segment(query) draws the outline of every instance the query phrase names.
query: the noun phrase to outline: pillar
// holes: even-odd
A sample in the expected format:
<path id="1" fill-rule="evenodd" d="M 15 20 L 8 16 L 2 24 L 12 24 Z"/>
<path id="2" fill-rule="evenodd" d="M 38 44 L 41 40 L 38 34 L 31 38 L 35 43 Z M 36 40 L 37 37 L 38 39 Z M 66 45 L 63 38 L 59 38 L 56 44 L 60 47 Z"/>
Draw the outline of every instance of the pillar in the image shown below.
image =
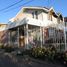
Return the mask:
<path id="1" fill-rule="evenodd" d="M 28 49 L 28 24 L 27 24 L 25 25 L 24 26 L 24 30 L 25 42 L 25 48 Z"/>
<path id="2" fill-rule="evenodd" d="M 20 46 L 19 41 L 19 35 L 20 37 L 19 32 L 19 26 L 17 30 L 18 30 L 18 48 Z"/>
<path id="3" fill-rule="evenodd" d="M 9 35 L 9 39 L 8 37 L 9 41 L 8 39 L 9 42 L 8 43 L 10 47 L 11 43 L 11 33 L 9 29 L 9 34 L 8 32 Z"/>
<path id="4" fill-rule="evenodd" d="M 40 37 L 41 47 L 42 49 L 42 27 L 40 25 Z"/>
<path id="5" fill-rule="evenodd" d="M 45 43 L 44 32 L 44 26 L 43 29 L 43 46 Z"/>

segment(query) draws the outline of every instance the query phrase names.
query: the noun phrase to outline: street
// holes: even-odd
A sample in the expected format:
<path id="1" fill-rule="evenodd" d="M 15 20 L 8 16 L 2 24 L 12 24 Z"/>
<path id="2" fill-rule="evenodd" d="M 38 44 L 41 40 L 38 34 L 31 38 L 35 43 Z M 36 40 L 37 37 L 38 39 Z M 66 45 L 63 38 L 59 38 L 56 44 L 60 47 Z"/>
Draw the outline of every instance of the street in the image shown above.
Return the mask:
<path id="1" fill-rule="evenodd" d="M 57 66 L 53 64 L 45 63 L 47 62 L 43 63 L 37 62 L 35 58 L 35 60 L 30 59 L 27 57 L 18 56 L 18 57 L 13 55 L 10 53 L 6 53 L 2 51 L 0 51 L 0 67 L 65 67 L 61 65 L 59 65 Z"/>

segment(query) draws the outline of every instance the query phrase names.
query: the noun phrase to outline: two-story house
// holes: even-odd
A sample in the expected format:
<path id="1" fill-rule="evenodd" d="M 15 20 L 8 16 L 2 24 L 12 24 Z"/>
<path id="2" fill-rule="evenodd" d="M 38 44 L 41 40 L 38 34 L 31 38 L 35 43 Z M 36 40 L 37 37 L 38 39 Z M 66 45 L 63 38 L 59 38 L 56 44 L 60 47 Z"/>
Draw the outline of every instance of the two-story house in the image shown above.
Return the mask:
<path id="1" fill-rule="evenodd" d="M 9 34 L 8 42 L 9 44 L 17 47 L 22 47 L 29 48 L 35 46 L 41 46 L 41 47 L 45 45 L 48 46 L 47 44 L 55 44 L 53 45 L 58 46 L 58 43 L 60 47 L 60 43 L 64 43 L 64 35 L 63 28 L 64 30 L 63 25 L 63 18 L 62 14 L 58 13 L 57 14 L 51 6 L 51 8 L 41 7 L 23 7 L 18 13 L 16 16 L 11 19 L 10 20 L 7 28 L 9 31 L 8 36 Z"/>

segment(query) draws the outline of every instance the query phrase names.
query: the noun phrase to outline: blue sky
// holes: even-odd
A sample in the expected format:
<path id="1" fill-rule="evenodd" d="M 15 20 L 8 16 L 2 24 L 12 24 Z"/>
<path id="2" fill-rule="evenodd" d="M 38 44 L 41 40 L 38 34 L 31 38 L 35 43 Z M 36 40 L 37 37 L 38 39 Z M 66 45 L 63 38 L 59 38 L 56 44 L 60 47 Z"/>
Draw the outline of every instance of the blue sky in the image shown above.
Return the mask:
<path id="1" fill-rule="evenodd" d="M 44 6 L 49 7 L 53 6 L 55 11 L 58 12 L 62 13 L 63 16 L 67 16 L 67 0 L 22 0 L 23 1 L 19 3 L 12 7 L 5 10 L 1 10 L 2 9 L 6 8 L 6 7 L 11 5 L 21 0 L 1 0 L 0 1 L 0 23 L 8 23 L 9 19 L 15 16 L 22 7 L 23 7 L 23 4 L 29 1 L 32 1 L 24 5 L 25 6 L 39 6 L 46 7 Z"/>

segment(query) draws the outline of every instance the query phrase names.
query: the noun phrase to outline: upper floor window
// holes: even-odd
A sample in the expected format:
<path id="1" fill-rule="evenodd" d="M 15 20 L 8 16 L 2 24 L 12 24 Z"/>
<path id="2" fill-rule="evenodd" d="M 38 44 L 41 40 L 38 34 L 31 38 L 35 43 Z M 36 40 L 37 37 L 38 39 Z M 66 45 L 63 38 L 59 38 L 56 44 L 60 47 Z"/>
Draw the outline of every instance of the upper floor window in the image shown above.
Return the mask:
<path id="1" fill-rule="evenodd" d="M 33 19 L 35 16 L 33 11 L 32 14 Z"/>
<path id="2" fill-rule="evenodd" d="M 39 12 L 35 11 L 33 12 L 32 13 L 32 17 L 36 19 L 38 19 L 38 13 Z"/>
<path id="3" fill-rule="evenodd" d="M 36 19 L 38 19 L 38 12 L 36 10 L 35 13 Z"/>

